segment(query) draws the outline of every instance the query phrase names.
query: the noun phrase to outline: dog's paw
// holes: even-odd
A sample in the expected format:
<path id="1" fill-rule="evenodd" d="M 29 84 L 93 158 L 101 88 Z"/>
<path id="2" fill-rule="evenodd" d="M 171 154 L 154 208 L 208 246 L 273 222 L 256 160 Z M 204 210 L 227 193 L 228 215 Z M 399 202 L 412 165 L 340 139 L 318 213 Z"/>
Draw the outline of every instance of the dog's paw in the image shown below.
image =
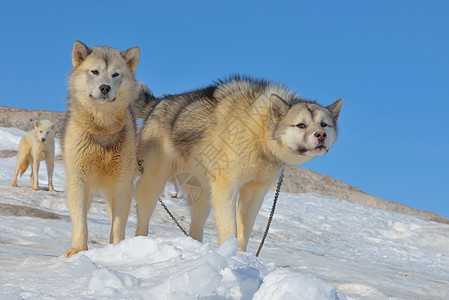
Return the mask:
<path id="1" fill-rule="evenodd" d="M 17 187 L 17 183 L 13 183 L 12 186 L 13 187 Z"/>
<path id="2" fill-rule="evenodd" d="M 71 248 L 66 252 L 65 257 L 68 258 L 79 252 L 86 250 L 88 249 L 79 249 Z"/>

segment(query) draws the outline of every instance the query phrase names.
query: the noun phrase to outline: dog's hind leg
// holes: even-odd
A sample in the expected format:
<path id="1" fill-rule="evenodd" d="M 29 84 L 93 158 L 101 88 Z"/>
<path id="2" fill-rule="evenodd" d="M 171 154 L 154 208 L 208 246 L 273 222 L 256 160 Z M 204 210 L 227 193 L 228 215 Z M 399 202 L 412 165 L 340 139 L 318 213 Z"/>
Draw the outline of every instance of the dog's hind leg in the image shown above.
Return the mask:
<path id="1" fill-rule="evenodd" d="M 191 223 L 189 235 L 196 240 L 201 242 L 203 239 L 203 231 L 204 225 L 206 221 L 210 211 L 209 196 L 209 192 L 205 189 L 203 184 L 203 188 L 199 196 L 191 195 L 189 196 L 191 216 Z"/>
<path id="2" fill-rule="evenodd" d="M 171 178 L 171 169 L 168 167 L 172 165 L 165 162 L 167 161 L 155 152 L 149 155 L 154 159 L 148 158 L 145 159 L 143 165 L 143 173 L 141 177 L 137 182 L 136 187 L 137 217 L 137 223 L 136 236 L 148 236 L 148 225 L 159 196 L 164 192 L 165 183 Z"/>
<path id="3" fill-rule="evenodd" d="M 23 165 L 26 164 L 28 165 L 26 161 L 26 155 L 23 155 L 25 154 L 19 152 L 18 154 L 15 171 L 14 172 L 13 183 L 12 185 L 13 187 L 17 187 L 17 179 L 18 175 L 21 170 Z"/>

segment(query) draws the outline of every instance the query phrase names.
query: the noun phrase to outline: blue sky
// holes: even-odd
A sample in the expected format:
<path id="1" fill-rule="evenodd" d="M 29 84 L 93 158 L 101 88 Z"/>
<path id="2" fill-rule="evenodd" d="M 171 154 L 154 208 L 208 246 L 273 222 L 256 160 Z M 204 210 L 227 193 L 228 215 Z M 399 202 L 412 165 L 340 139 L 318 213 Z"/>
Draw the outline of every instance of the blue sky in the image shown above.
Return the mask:
<path id="1" fill-rule="evenodd" d="M 124 50 L 134 46 L 141 46 L 141 58 L 136 77 L 150 87 L 156 95 L 181 92 L 204 86 L 231 73 L 240 73 L 284 83 L 302 96 L 326 105 L 341 97 L 345 99 L 340 119 L 340 137 L 329 154 L 308 162 L 304 166 L 348 183 L 377 196 L 417 208 L 428 210 L 449 217 L 449 117 L 449 1 L 443 1 L 235 1 L 227 1 L 97 1 L 4 1 L 0 13 L 2 71 L 0 75 L 0 105 L 28 109 L 65 110 L 66 80 L 71 68 L 70 54 L 74 40 L 79 40 L 90 46 L 107 45 Z"/>

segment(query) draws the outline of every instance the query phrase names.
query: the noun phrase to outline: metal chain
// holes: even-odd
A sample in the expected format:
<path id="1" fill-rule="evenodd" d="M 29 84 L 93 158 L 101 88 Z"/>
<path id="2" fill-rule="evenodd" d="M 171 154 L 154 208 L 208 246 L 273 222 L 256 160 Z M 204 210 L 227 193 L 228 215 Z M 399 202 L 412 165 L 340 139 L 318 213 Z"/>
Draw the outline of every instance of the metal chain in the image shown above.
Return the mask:
<path id="1" fill-rule="evenodd" d="M 188 233 L 186 231 L 170 211 L 161 198 L 159 198 L 159 201 L 160 203 L 172 219 L 175 223 L 185 235 L 186 236 L 188 236 Z"/>
<path id="2" fill-rule="evenodd" d="M 284 176 L 284 169 L 285 165 L 282 166 L 276 189 L 275 197 L 274 198 L 272 207 L 268 221 L 263 237 L 261 241 L 258 249 L 255 255 L 257 257 L 258 257 L 263 246 L 269 230 L 274 214 L 277 202 L 282 184 Z"/>

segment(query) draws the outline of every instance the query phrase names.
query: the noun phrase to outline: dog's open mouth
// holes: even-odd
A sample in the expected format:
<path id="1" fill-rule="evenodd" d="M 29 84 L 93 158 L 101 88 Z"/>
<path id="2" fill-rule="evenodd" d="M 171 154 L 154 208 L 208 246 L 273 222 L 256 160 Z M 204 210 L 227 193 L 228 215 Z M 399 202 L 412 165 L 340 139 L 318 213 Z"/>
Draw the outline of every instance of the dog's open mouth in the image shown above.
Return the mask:
<path id="1" fill-rule="evenodd" d="M 108 98 L 102 97 L 96 98 L 91 95 L 89 96 L 90 100 L 102 103 L 110 103 L 115 101 L 117 99 L 115 98 L 110 99 Z"/>
<path id="2" fill-rule="evenodd" d="M 307 153 L 319 153 L 323 154 L 328 152 L 328 149 L 323 144 L 319 144 L 314 148 L 309 148 L 309 149 L 302 147 L 300 147 L 296 150 L 298 154 L 303 155 L 307 155 Z"/>
<path id="3" fill-rule="evenodd" d="M 327 148 L 322 144 L 320 144 L 316 146 L 313 150 L 313 151 L 318 152 L 327 152 Z"/>

